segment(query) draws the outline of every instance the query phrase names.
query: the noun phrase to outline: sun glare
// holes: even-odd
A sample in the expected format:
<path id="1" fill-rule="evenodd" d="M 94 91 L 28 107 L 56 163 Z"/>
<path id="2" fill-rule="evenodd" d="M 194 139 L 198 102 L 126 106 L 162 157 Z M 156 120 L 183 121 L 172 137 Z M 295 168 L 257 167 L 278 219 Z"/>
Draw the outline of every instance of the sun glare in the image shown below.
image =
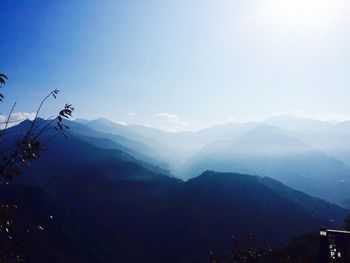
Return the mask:
<path id="1" fill-rule="evenodd" d="M 348 1 L 340 0 L 268 0 L 261 10 L 261 14 L 265 20 L 286 30 L 328 30 L 341 21 L 346 13 L 346 11 L 349 6 Z"/>

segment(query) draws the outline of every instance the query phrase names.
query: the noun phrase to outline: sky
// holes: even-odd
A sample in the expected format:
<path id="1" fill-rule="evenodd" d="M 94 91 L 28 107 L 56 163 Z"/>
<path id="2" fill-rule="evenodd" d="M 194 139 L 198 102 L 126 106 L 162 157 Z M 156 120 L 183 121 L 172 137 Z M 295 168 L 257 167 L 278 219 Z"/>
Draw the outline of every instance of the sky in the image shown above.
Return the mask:
<path id="1" fill-rule="evenodd" d="M 301 116 L 323 119 L 350 119 L 350 73 L 350 2 L 346 0 L 189 0 L 61 1 L 12 1 L 2 0 L 0 12 L 0 71 L 10 78 L 2 90 L 6 100 L 1 106 L 1 114 L 6 115 L 14 102 L 18 102 L 14 111 L 32 114 L 43 97 L 55 88 L 61 91 L 58 100 L 49 100 L 42 112 L 43 116 L 52 116 L 66 101 L 75 105 L 75 118 L 93 119 L 103 117 L 122 124 L 138 123 L 171 131 L 192 130 L 230 121 L 259 120 L 276 114 L 295 113 Z"/>

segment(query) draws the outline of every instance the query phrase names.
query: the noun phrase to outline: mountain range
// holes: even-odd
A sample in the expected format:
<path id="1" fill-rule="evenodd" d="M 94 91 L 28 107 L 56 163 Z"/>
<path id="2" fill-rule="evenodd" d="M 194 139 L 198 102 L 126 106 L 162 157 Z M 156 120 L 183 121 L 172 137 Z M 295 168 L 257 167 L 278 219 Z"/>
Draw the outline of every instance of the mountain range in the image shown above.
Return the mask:
<path id="1" fill-rule="evenodd" d="M 104 130 L 105 121 L 96 128 L 96 122 L 92 124 L 88 122 L 71 122 L 67 140 L 62 136 L 58 136 L 43 148 L 39 159 L 22 167 L 23 174 L 4 187 L 3 196 L 18 202 L 21 219 L 15 234 L 25 226 L 41 225 L 47 230 L 28 238 L 25 246 L 31 249 L 23 254 L 31 262 L 46 262 L 49 257 L 61 262 L 63 257 L 72 262 L 199 262 L 208 261 L 208 250 L 215 246 L 229 251 L 232 242 L 237 241 L 249 233 L 254 233 L 259 241 L 275 246 L 284 245 L 292 238 L 307 232 L 316 232 L 321 226 L 338 228 L 349 211 L 312 195 L 328 199 L 342 200 L 348 178 L 348 165 L 290 136 L 289 131 L 265 125 L 246 130 L 250 123 L 240 129 L 245 131 L 235 139 L 229 138 L 218 143 L 214 140 L 199 153 L 198 163 L 194 162 L 196 155 L 186 163 L 189 181 L 177 178 L 168 167 L 166 156 L 161 162 L 154 153 L 162 153 L 160 147 L 167 141 L 156 142 L 157 136 L 148 142 L 149 134 L 136 135 L 135 126 L 133 135 L 128 136 L 128 126 L 124 127 L 123 134 L 118 134 L 114 127 Z M 6 144 L 10 144 L 31 123 L 27 121 L 9 129 Z M 202 144 L 215 133 L 222 138 L 228 134 L 228 128 L 214 127 L 215 132 L 202 131 Z M 57 135 L 53 127 L 43 135 L 42 140 Z M 339 179 L 333 184 L 327 169 L 334 171 L 334 178 Z M 155 130 L 160 134 L 171 137 L 176 135 Z M 220 172 L 225 165 L 221 160 L 227 161 L 228 170 Z M 196 134 L 182 133 L 189 139 Z M 244 163 L 247 168 L 239 170 L 239 165 Z M 210 159 L 210 165 L 219 164 L 213 168 L 207 166 Z M 196 163 L 200 169 L 194 168 L 190 164 Z M 234 131 L 241 128 L 233 124 Z M 304 189 L 300 189 L 301 176 Z M 330 193 L 320 196 L 323 190 Z M 141 127 L 151 133 L 152 129 Z M 270 161 L 270 166 L 266 166 L 266 160 Z M 55 216 L 51 223 L 50 215 Z M 208 159 L 201 165 L 203 158 Z M 28 203 L 33 210 L 28 209 Z"/>
<path id="2" fill-rule="evenodd" d="M 283 182 L 293 188 L 304 191 L 309 194 L 346 207 L 349 202 L 349 192 L 350 126 L 347 122 L 337 123 L 296 117 L 288 115 L 281 115 L 262 121 L 239 123 L 231 123 L 215 126 L 195 132 L 165 132 L 157 129 L 139 125 L 129 125 L 125 126 L 103 119 L 85 121 L 85 125 L 101 132 L 127 137 L 153 149 L 152 151 L 145 151 L 139 147 L 139 151 L 160 161 L 152 163 L 167 170 L 176 177 L 187 180 L 209 169 L 225 172 L 239 172 L 272 177 Z"/>

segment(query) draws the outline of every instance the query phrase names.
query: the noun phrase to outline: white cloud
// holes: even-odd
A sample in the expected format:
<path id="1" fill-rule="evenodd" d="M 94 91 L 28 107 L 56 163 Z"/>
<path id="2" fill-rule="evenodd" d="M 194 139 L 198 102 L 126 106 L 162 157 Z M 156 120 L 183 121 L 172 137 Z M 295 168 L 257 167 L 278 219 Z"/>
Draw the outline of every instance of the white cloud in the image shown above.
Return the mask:
<path id="1" fill-rule="evenodd" d="M 126 114 L 129 116 L 135 116 L 135 113 L 129 112 L 131 113 Z"/>
<path id="2" fill-rule="evenodd" d="M 174 114 L 166 113 L 156 113 L 157 118 L 161 120 L 169 121 L 170 122 L 175 123 L 179 122 L 180 118 L 180 117 Z"/>
<path id="3" fill-rule="evenodd" d="M 122 122 L 118 122 L 116 123 L 124 126 L 127 126 L 127 123 L 124 121 L 120 121 Z"/>
<path id="4" fill-rule="evenodd" d="M 24 112 L 14 112 L 16 113 L 12 113 L 11 118 L 10 116 L 9 122 L 7 127 L 11 127 L 16 125 L 27 119 L 32 120 L 35 118 L 35 112 L 30 113 Z M 8 116 L 2 115 L 0 115 L 0 129 L 2 129 L 5 127 Z"/>
<path id="5" fill-rule="evenodd" d="M 160 112 L 155 114 L 157 123 L 156 127 L 165 131 L 169 132 L 188 131 L 197 130 L 203 127 L 197 123 L 194 122 L 194 123 L 181 119 L 180 116 L 174 114 L 162 112 Z"/>

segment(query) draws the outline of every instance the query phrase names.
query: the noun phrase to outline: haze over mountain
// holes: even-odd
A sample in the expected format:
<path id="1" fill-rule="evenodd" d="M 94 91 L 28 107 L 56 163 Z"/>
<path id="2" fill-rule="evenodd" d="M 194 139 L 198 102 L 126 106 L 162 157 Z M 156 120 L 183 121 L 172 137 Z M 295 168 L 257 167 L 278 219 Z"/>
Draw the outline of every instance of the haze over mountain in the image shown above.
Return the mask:
<path id="1" fill-rule="evenodd" d="M 217 125 L 196 131 L 176 132 L 168 132 L 158 129 L 142 125 L 138 125 L 134 124 L 126 125 L 117 124 L 102 118 L 90 121 L 85 121 L 86 125 L 99 131 L 125 136 L 132 139 L 143 142 L 145 144 L 152 144 L 155 148 L 164 149 L 162 153 L 168 152 L 175 159 L 174 161 L 178 166 L 198 151 L 206 144 L 219 139 L 233 139 L 242 134 L 267 123 L 279 128 L 294 131 L 314 131 L 333 126 L 330 122 L 301 118 L 290 115 L 280 115 L 262 121 L 242 122 L 233 122 Z"/>
<path id="2" fill-rule="evenodd" d="M 350 165 L 350 123 L 347 121 L 339 123 L 321 131 L 315 132 L 302 132 L 295 135 L 299 139 L 315 147 L 320 149 L 331 156 L 343 161 L 348 165 Z"/>
<path id="3" fill-rule="evenodd" d="M 69 235 L 74 235 L 79 242 L 80 255 L 74 255 L 69 248 L 75 246 L 70 243 L 60 248 L 72 258 L 82 258 L 88 254 L 94 260 L 110 259 L 131 262 L 153 262 L 155 257 L 160 261 L 173 262 L 191 262 L 205 259 L 207 250 L 214 242 L 225 250 L 234 237 L 242 236 L 253 230 L 259 240 L 268 240 L 271 245 L 283 244 L 293 237 L 309 231 L 315 231 L 321 226 L 339 226 L 347 211 L 339 207 L 290 188 L 270 178 L 233 173 L 201 172 L 193 170 L 192 179 L 186 182 L 172 177 L 169 173 L 145 161 L 136 150 L 129 150 L 139 145 L 130 143 L 127 153 L 108 138 L 113 135 L 96 131 L 81 123 L 71 123 L 71 128 L 68 134 L 68 141 L 60 136 L 44 149 L 39 160 L 33 163 L 30 169 L 25 168 L 25 174 L 14 181 L 20 188 L 12 195 L 25 195 L 33 187 L 44 187 L 45 191 L 60 207 L 60 213 L 55 213 L 57 226 L 48 230 L 47 237 L 37 242 L 49 241 L 55 234 L 58 241 L 63 240 Z M 262 126 L 241 136 L 228 148 L 223 149 L 239 160 L 236 153 L 253 154 L 258 157 L 267 155 L 271 159 L 292 156 L 298 165 L 289 162 L 288 170 L 297 169 L 305 158 L 311 163 L 309 170 L 317 170 L 322 179 L 326 178 L 324 169 L 338 167 L 323 154 L 285 135 L 285 131 L 268 126 Z M 262 170 L 259 175 L 279 178 L 290 184 L 294 183 L 292 173 L 287 177 L 272 170 Z M 314 192 L 324 184 L 314 180 L 311 173 L 303 182 Z M 27 126 L 30 122 L 25 122 L 8 130 L 8 136 L 12 137 Z M 74 222 L 69 229 L 65 229 L 64 224 L 78 220 L 85 221 L 78 227 Z M 312 158 L 320 158 L 325 167 L 320 168 L 313 164 Z M 53 256 L 54 248 L 49 243 L 47 247 L 47 257 Z M 44 207 L 50 212 L 50 202 L 42 205 L 40 200 L 37 208 Z M 55 132 L 52 128 L 45 136 L 51 137 Z M 40 255 L 39 246 L 33 246 L 33 250 Z M 250 172 L 258 165 L 252 163 Z M 60 235 L 56 235 L 57 228 L 62 230 Z M 211 163 L 215 163 L 215 158 L 210 157 Z M 91 239 L 95 245 L 91 248 Z M 152 248 L 157 248 L 156 255 Z M 230 166 L 237 171 L 237 167 Z"/>
<path id="4" fill-rule="evenodd" d="M 290 116 L 279 116 L 262 122 L 232 123 L 215 126 L 195 132 L 167 132 L 145 126 L 135 125 L 121 125 L 101 118 L 93 121 L 71 122 L 73 133 L 79 135 L 81 139 L 101 148 L 120 150 L 129 154 L 146 165 L 150 164 L 160 172 L 186 179 L 194 177 L 208 169 L 225 172 L 239 172 L 271 177 L 281 181 L 289 186 L 315 196 L 343 205 L 349 197 L 350 170 L 346 161 L 349 155 L 346 144 L 338 142 L 340 138 L 350 138 L 350 134 L 346 128 L 346 123 L 335 124 L 309 119 L 302 119 Z M 289 127 L 290 130 L 278 128 L 265 124 L 273 122 L 280 127 Z"/>
<path id="5" fill-rule="evenodd" d="M 225 172 L 230 172 L 234 171 L 238 172 L 268 176 L 277 179 L 289 186 L 315 196 L 340 204 L 348 197 L 350 188 L 350 168 L 344 163 L 332 157 L 328 156 L 321 151 L 307 145 L 288 135 L 286 131 L 281 130 L 268 126 L 261 126 L 243 135 L 232 141 L 219 142 L 220 146 L 216 147 L 211 146 L 212 151 L 208 147 L 188 161 L 184 168 L 184 173 L 186 177 L 192 174 L 199 173 L 208 169 Z"/>
<path id="6" fill-rule="evenodd" d="M 80 258 L 89 254 L 92 261 L 107 260 L 133 262 L 152 262 L 156 259 L 163 262 L 192 262 L 198 260 L 206 260 L 207 250 L 215 242 L 219 247 L 227 249 L 233 237 L 243 236 L 253 230 L 259 240 L 268 240 L 271 245 L 283 244 L 293 237 L 309 231 L 316 231 L 320 225 L 335 227 L 340 225 L 347 211 L 337 206 L 294 190 L 270 178 L 233 173 L 206 172 L 195 178 L 185 182 L 160 172 L 153 166 L 140 161 L 121 150 L 101 148 L 90 138 L 82 138 L 79 131 L 75 132 L 72 125 L 68 141 L 60 136 L 44 149 L 41 156 L 23 176 L 17 178 L 14 183 L 21 186 L 20 191 L 26 192 L 29 187 L 44 187 L 45 191 L 60 207 L 62 215 L 55 213 L 57 227 L 49 228 L 46 239 L 38 240 L 39 244 L 51 238 L 57 228 L 64 229 L 56 238 L 59 242 L 65 240 L 67 235 L 73 235 L 79 240 L 78 247 L 82 254 L 73 255 L 69 248 L 74 246 L 68 242 L 61 250 L 71 254 L 71 258 Z M 78 219 L 85 221 L 79 226 L 72 224 L 70 229 L 65 229 L 63 225 Z M 48 244 L 46 253 L 52 256 L 55 249 Z M 38 246 L 33 246 L 34 252 L 40 254 Z M 13 127 L 9 131 L 15 131 L 20 127 Z M 48 209 L 54 204 L 45 204 Z M 54 130 L 45 136 L 51 136 Z M 38 204 L 39 210 L 41 203 L 39 198 Z M 92 241 L 94 248 L 89 248 Z"/>
<path id="7" fill-rule="evenodd" d="M 283 115 L 279 115 L 268 118 L 262 123 L 266 124 L 271 125 L 279 128 L 294 131 L 318 131 L 331 127 L 334 123 L 333 121 L 333 123 L 329 121 L 323 121 L 310 118 L 304 118 L 298 117 L 291 115 L 285 114 L 281 114 Z"/>
<path id="8" fill-rule="evenodd" d="M 135 125 L 121 125 L 102 119 L 86 122 L 87 126 L 96 130 L 135 140 L 132 148 L 138 151 L 162 160 L 161 167 L 168 170 L 176 176 L 187 179 L 195 176 L 209 169 L 225 172 L 240 172 L 271 177 L 277 179 L 291 187 L 301 190 L 309 194 L 343 205 L 348 198 L 350 174 L 347 161 L 350 157 L 346 141 L 350 141 L 350 134 L 346 128 L 346 122 L 338 124 L 310 119 L 299 118 L 287 115 L 282 115 L 271 118 L 261 122 L 231 123 L 215 126 L 195 132 L 167 132 L 145 126 Z M 146 149 L 152 149 L 152 151 L 137 147 L 137 140 L 142 145 L 151 145 Z M 153 159 L 139 158 L 149 162 Z M 153 165 L 157 165 L 157 161 L 152 161 Z M 345 143 L 338 141 L 343 138 Z"/>
<path id="9" fill-rule="evenodd" d="M 149 263 L 238 262 L 322 262 L 322 250 L 335 248 L 330 243 L 336 242 L 337 257 L 350 257 L 338 244 L 339 240 L 330 235 L 320 237 L 322 227 L 350 231 L 350 109 L 349 105 L 350 27 L 350 0 L 262 0 L 256 1 L 234 0 L 117 1 L 113 0 L 89 1 L 12 1 L 1 1 L 0 22 L 0 262 L 66 263 L 95 262 Z M 322 249 L 319 239 L 329 238 L 329 244 Z"/>

